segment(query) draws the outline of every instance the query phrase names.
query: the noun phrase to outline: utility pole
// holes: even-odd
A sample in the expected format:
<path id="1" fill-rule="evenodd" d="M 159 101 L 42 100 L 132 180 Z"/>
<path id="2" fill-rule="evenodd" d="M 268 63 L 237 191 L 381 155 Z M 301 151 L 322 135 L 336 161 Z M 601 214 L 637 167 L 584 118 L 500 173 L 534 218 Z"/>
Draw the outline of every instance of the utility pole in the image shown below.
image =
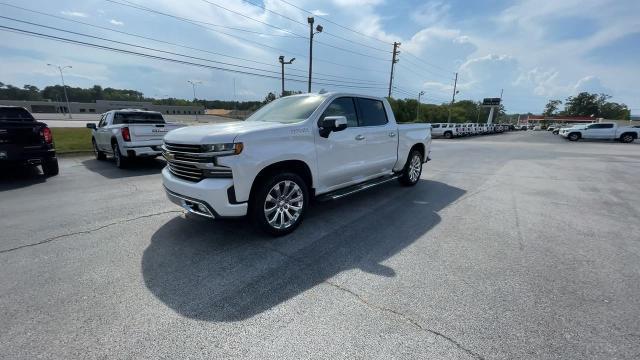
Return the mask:
<path id="1" fill-rule="evenodd" d="M 192 85 L 193 92 L 194 102 L 195 103 L 197 99 L 196 94 L 196 85 L 198 84 L 202 84 L 202 81 L 196 80 L 188 80 L 186 81 Z M 199 110 L 196 110 L 196 122 L 199 122 L 198 115 Z"/>
<path id="2" fill-rule="evenodd" d="M 451 123 L 451 113 L 452 107 L 455 101 L 455 95 L 459 92 L 455 89 L 457 89 L 457 82 L 458 74 L 456 71 L 455 75 L 454 86 L 451 104 L 450 103 L 448 114 L 448 123 Z"/>
<path id="3" fill-rule="evenodd" d="M 308 22 L 310 27 L 309 50 L 309 63 L 308 86 L 308 91 L 310 94 L 311 90 L 312 76 L 312 64 L 313 42 L 313 38 L 315 34 L 322 32 L 323 28 L 321 25 L 317 25 L 315 29 L 316 30 L 314 33 L 314 26 L 313 28 L 314 21 L 314 17 L 308 17 Z"/>
<path id="4" fill-rule="evenodd" d="M 279 61 L 281 65 L 281 83 L 282 91 L 281 96 L 284 97 L 285 95 L 285 82 L 284 73 L 285 65 L 288 64 L 292 64 L 292 62 L 296 59 L 294 58 L 293 58 L 286 62 L 284 60 L 284 56 L 280 55 L 282 56 L 279 56 Z"/>
<path id="5" fill-rule="evenodd" d="M 393 49 L 392 60 L 390 77 L 388 93 L 388 97 L 391 97 L 392 93 L 393 80 L 395 64 L 400 60 L 397 59 L 397 55 L 401 52 L 398 51 L 398 47 L 402 44 L 399 42 L 394 42 L 393 45 Z"/>
<path id="6" fill-rule="evenodd" d="M 418 94 L 418 98 L 417 111 L 416 121 L 419 121 L 420 107 L 421 103 L 420 102 L 421 96 L 425 94 L 425 92 L 424 91 L 420 91 Z"/>
<path id="7" fill-rule="evenodd" d="M 58 69 L 60 74 L 64 93 L 67 105 L 67 110 L 69 118 L 70 119 L 72 119 L 71 111 L 70 106 L 69 100 L 67 95 L 65 81 L 64 83 L 63 69 L 69 68 L 73 67 L 69 65 L 65 66 L 62 66 L 51 64 L 49 62 L 48 66 L 50 66 L 54 67 Z"/>

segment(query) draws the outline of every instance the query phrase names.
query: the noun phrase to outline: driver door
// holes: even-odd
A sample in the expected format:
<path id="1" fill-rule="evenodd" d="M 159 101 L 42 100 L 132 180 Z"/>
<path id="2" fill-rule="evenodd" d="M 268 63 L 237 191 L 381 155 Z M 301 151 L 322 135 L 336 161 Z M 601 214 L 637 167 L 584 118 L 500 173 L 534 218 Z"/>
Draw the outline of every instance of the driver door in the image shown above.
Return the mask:
<path id="1" fill-rule="evenodd" d="M 333 132 L 326 138 L 316 135 L 316 151 L 319 183 L 318 190 L 322 192 L 331 191 L 356 182 L 364 177 L 364 171 L 368 157 L 366 144 L 358 126 L 358 119 L 356 109 L 355 99 L 351 97 L 341 97 L 333 100 L 320 117 L 319 121 L 328 116 L 345 116 L 347 120 L 347 128 L 341 131 Z"/>

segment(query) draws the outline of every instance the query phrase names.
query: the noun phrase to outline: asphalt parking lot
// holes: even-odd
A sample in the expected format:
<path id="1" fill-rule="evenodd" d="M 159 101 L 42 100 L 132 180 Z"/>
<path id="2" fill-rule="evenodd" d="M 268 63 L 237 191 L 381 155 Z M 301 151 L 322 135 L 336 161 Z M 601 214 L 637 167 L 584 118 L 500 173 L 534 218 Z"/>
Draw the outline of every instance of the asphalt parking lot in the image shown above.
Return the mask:
<path id="1" fill-rule="evenodd" d="M 640 143 L 570 142 L 546 132 L 527 131 L 480 137 L 433 141 L 432 159 L 415 189 L 389 184 L 335 202 L 315 204 L 296 233 L 274 240 L 252 230 L 245 221 L 209 221 L 185 217 L 180 209 L 165 199 L 160 178 L 163 161 L 140 162 L 135 169 L 119 170 L 113 164 L 82 156 L 62 159 L 60 175 L 46 180 L 35 172 L 3 173 L 0 180 L 0 357 L 10 359 L 53 358 L 107 358 L 392 359 L 639 359 L 640 346 Z"/>

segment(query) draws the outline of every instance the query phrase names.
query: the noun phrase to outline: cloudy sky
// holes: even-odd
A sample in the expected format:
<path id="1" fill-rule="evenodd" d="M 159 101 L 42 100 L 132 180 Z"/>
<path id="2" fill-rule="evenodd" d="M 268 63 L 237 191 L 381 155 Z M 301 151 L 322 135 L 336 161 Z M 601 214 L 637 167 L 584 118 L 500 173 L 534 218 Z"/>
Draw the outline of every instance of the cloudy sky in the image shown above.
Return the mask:
<path id="1" fill-rule="evenodd" d="M 59 74 L 46 63 L 72 65 L 65 78 L 68 85 L 88 87 L 97 84 L 107 87 L 136 89 L 148 96 L 192 98 L 190 79 L 203 81 L 197 89 L 199 98 L 249 100 L 263 98 L 268 91 L 280 92 L 278 56 L 295 57 L 294 63 L 287 66 L 287 90 L 305 90 L 308 62 L 308 10 L 316 15 L 316 22 L 325 29 L 314 37 L 314 90 L 346 91 L 386 96 L 389 77 L 392 42 L 401 42 L 394 97 L 416 97 L 420 90 L 426 91 L 424 102 L 439 103 L 450 99 L 455 71 L 459 73 L 458 99 L 478 99 L 498 96 L 504 88 L 504 102 L 508 112 L 540 112 L 548 99 L 563 99 L 580 91 L 605 92 L 629 106 L 634 114 L 640 114 L 640 2 L 636 0 L 487 1 L 341 0 L 319 1 L 297 0 L 155 0 L 99 0 L 67 1 L 3 0 L 0 4 L 0 37 L 0 81 L 16 85 L 31 84 L 41 87 L 59 82 Z M 7 31 L 6 27 L 128 51 L 177 60 L 182 63 L 60 42 Z"/>

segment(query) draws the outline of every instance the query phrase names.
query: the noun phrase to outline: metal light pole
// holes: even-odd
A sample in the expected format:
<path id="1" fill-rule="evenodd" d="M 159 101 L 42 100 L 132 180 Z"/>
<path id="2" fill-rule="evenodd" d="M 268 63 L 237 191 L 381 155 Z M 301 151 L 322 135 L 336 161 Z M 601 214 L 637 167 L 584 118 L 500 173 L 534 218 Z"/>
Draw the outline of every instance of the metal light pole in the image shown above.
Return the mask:
<path id="1" fill-rule="evenodd" d="M 72 119 L 71 111 L 70 106 L 69 100 L 67 95 L 65 81 L 64 83 L 63 69 L 69 68 L 73 67 L 69 65 L 65 66 L 61 66 L 48 63 L 47 65 L 58 69 L 60 74 L 64 93 L 67 105 L 67 109 L 69 117 L 69 119 Z"/>
<path id="2" fill-rule="evenodd" d="M 314 21 L 314 17 L 308 17 L 308 22 L 310 27 L 309 58 L 309 63 L 308 86 L 308 90 L 309 94 L 311 92 L 312 72 L 312 62 L 313 42 L 313 38 L 315 34 L 322 32 L 323 28 L 321 25 L 317 25 L 315 29 L 316 30 L 314 33 L 314 26 L 313 28 Z"/>
<path id="3" fill-rule="evenodd" d="M 198 84 L 202 84 L 202 81 L 196 80 L 187 80 L 187 82 L 191 84 L 193 89 L 194 104 L 197 99 L 196 96 L 196 85 Z M 198 116 L 198 110 L 196 110 L 196 122 L 198 122 L 199 121 Z"/>
<path id="4" fill-rule="evenodd" d="M 421 96 L 425 94 L 425 92 L 424 91 L 420 91 L 418 94 L 418 98 L 417 111 L 416 121 L 419 121 L 420 107 L 421 103 L 420 102 Z"/>
<path id="5" fill-rule="evenodd" d="M 286 62 L 284 60 L 284 56 L 280 55 L 282 56 L 279 56 L 279 61 L 281 65 L 281 78 L 282 92 L 281 96 L 284 97 L 285 95 L 285 88 L 284 69 L 286 64 L 292 64 L 292 62 L 296 59 L 294 58 L 293 58 Z"/>

